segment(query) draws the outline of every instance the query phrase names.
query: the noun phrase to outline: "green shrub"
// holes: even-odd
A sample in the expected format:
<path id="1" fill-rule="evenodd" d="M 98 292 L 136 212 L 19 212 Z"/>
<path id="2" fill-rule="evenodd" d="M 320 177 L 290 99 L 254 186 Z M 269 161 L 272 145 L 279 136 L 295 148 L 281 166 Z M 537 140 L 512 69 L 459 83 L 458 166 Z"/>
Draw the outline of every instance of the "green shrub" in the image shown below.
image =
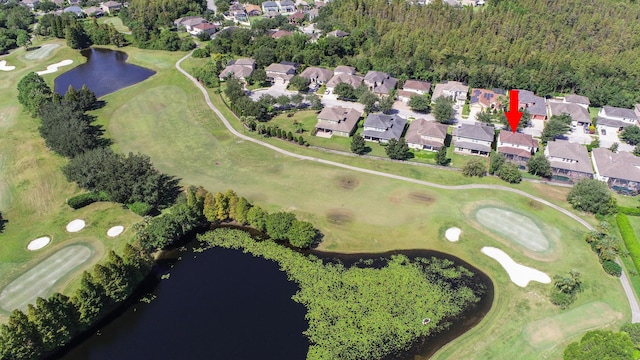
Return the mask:
<path id="1" fill-rule="evenodd" d="M 558 306 L 562 309 L 565 309 L 569 307 L 575 300 L 575 295 L 571 294 L 568 294 L 560 291 L 556 291 L 554 290 L 551 294 L 551 295 L 550 299 L 553 304 Z"/>
<path id="2" fill-rule="evenodd" d="M 602 263 L 603 268 L 605 271 L 607 273 L 614 276 L 619 277 L 621 276 L 622 270 L 621 266 L 615 262 L 610 260 L 604 260 Z"/>
<path id="3" fill-rule="evenodd" d="M 640 208 L 636 207 L 627 207 L 619 206 L 618 209 L 619 212 L 626 215 L 633 216 L 640 216 Z"/>
<path id="4" fill-rule="evenodd" d="M 617 214 L 616 219 L 617 224 L 627 249 L 631 257 L 636 268 L 636 271 L 640 270 L 640 244 L 630 223 L 628 219 L 627 215 L 621 214 Z"/>
<path id="5" fill-rule="evenodd" d="M 135 202 L 131 204 L 126 205 L 131 211 L 140 216 L 145 216 L 149 214 L 153 210 L 153 206 L 149 204 L 142 202 Z"/>
<path id="6" fill-rule="evenodd" d="M 68 199 L 67 203 L 70 207 L 74 209 L 78 209 L 86 206 L 92 203 L 100 201 L 108 201 L 108 198 L 105 193 L 84 193 L 86 194 L 81 194 Z"/>

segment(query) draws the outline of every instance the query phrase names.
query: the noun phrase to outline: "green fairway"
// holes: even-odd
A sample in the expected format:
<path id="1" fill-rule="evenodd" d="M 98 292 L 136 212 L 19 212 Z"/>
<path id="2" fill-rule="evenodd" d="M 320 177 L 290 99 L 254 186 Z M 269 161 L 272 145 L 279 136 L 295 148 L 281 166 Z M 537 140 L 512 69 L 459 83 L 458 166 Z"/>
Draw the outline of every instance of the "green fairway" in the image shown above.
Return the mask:
<path id="1" fill-rule="evenodd" d="M 302 219 L 310 221 L 325 235 L 319 249 L 343 252 L 379 252 L 396 249 L 434 249 L 455 255 L 486 272 L 495 283 L 494 307 L 478 326 L 446 346 L 435 355 L 436 359 L 478 359 L 501 358 L 500 354 L 517 354 L 519 359 L 559 358 L 565 344 L 580 338 L 580 329 L 611 324 L 619 325 L 629 318 L 630 311 L 619 282 L 604 273 L 596 257 L 581 238 L 586 229 L 570 218 L 549 207 L 515 194 L 494 190 L 439 190 L 412 183 L 361 173 L 288 157 L 235 137 L 227 131 L 207 106 L 200 92 L 174 68 L 176 61 L 185 54 L 125 48 L 130 62 L 156 70 L 157 74 L 143 82 L 104 97 L 107 106 L 93 112 L 114 142 L 116 151 L 148 153 L 159 170 L 178 177 L 186 185 L 202 185 L 210 191 L 223 191 L 229 188 L 268 210 L 291 210 Z M 84 219 L 88 225 L 79 235 L 96 249 L 96 256 L 82 266 L 95 262 L 109 250 L 132 238 L 132 230 L 115 239 L 108 239 L 104 232 L 113 225 L 129 226 L 140 218 L 114 204 L 98 203 L 74 212 L 63 203 L 65 199 L 80 192 L 73 184 L 67 183 L 58 169 L 66 161 L 46 150 L 37 132 L 37 121 L 24 114 L 16 102 L 15 83 L 28 69 L 20 68 L 9 75 L 10 85 L 0 84 L 0 112 L 6 115 L 8 127 L 0 129 L 3 140 L 0 144 L 3 164 L 0 168 L 8 185 L 0 208 L 9 220 L 0 245 L 0 286 L 4 287 L 21 274 L 66 245 L 79 239 L 64 232 L 64 225 L 74 218 Z M 503 248 L 516 262 L 531 266 L 552 276 L 575 269 L 583 275 L 585 290 L 570 310 L 594 302 L 605 304 L 616 317 L 597 319 L 585 312 L 576 312 L 569 320 L 559 316 L 567 312 L 553 306 L 547 298 L 551 285 L 532 283 L 524 288 L 516 287 L 498 263 L 479 252 L 484 245 Z M 328 153 L 271 138 L 264 141 L 290 151 L 417 179 L 450 185 L 477 183 L 502 185 L 524 190 L 566 208 L 566 188 L 530 183 L 509 186 L 495 177 L 467 178 L 457 172 L 401 163 Z M 523 246 L 505 247 L 505 240 L 483 229 L 475 222 L 474 209 L 487 205 L 510 210 L 533 220 L 551 242 L 549 258 L 539 259 Z M 577 330 L 565 332 L 542 349 L 525 341 L 521 331 L 526 327 L 546 319 L 574 322 Z M 82 62 L 80 55 L 62 45 L 47 62 L 74 59 L 74 66 Z M 26 246 L 30 240 L 44 235 L 52 237 L 52 244 L 37 252 L 27 252 Z M 453 225 L 463 230 L 461 242 L 452 243 L 444 239 L 444 231 Z M 8 56 L 10 63 L 18 65 L 23 50 Z M 214 88 L 209 91 L 216 106 L 223 105 Z M 69 274 L 66 290 L 72 289 L 78 280 Z M 231 121 L 237 130 L 252 136 L 238 121 Z M 223 113 L 233 120 L 229 110 L 220 108 Z M 45 77 L 50 82 L 56 74 Z M 589 216 L 592 225 L 598 222 Z"/>
<path id="2" fill-rule="evenodd" d="M 116 17 L 103 16 L 105 17 L 101 17 L 98 21 L 99 24 L 112 24 L 118 32 L 126 34 L 131 34 L 131 30 L 126 26 L 122 23 L 122 21 L 119 17 L 115 16 Z"/>

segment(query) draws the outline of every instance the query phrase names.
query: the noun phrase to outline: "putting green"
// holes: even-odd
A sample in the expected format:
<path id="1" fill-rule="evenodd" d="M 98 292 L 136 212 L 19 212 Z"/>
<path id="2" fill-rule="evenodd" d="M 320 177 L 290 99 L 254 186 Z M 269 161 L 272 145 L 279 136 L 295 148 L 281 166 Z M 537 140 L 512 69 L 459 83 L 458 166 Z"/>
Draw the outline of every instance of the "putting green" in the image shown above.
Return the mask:
<path id="1" fill-rule="evenodd" d="M 57 44 L 47 44 L 43 45 L 39 48 L 34 50 L 30 50 L 30 51 L 26 53 L 25 58 L 29 60 L 36 60 L 43 59 L 49 56 L 53 50 L 59 47 L 61 45 Z"/>
<path id="2" fill-rule="evenodd" d="M 90 247 L 83 245 L 71 245 L 60 250 L 47 258 L 14 280 L 4 288 L 0 294 L 0 306 L 3 310 L 12 311 L 17 308 L 24 310 L 29 303 L 34 303 L 37 297 L 47 297 L 57 281 L 78 266 L 82 264 L 90 258 L 93 252 Z"/>
<path id="3" fill-rule="evenodd" d="M 477 211 L 475 215 L 478 222 L 484 226 L 496 232 L 510 240 L 532 251 L 540 252 L 548 250 L 550 245 L 549 241 L 539 228 L 537 224 L 527 217 L 510 211 L 494 207 L 485 207 Z"/>

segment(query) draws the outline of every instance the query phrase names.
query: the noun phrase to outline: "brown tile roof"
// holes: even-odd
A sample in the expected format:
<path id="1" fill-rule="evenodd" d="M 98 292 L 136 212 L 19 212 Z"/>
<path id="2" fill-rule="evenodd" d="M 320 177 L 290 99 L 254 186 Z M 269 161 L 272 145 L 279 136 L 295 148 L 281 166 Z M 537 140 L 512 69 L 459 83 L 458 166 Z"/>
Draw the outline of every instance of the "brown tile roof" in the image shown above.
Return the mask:
<path id="1" fill-rule="evenodd" d="M 431 83 L 429 82 L 418 80 L 406 80 L 403 85 L 403 89 L 407 90 L 411 90 L 422 91 L 427 93 L 429 92 L 431 87 Z"/>
<path id="2" fill-rule="evenodd" d="M 337 74 L 339 73 L 350 74 L 352 75 L 355 74 L 355 68 L 348 66 L 338 66 L 334 69 L 334 73 Z"/>
<path id="3" fill-rule="evenodd" d="M 566 114 L 570 115 L 573 121 L 585 123 L 591 123 L 590 115 L 586 108 L 581 106 L 576 103 L 563 103 L 550 101 L 548 104 L 551 115 L 557 115 Z"/>
<path id="4" fill-rule="evenodd" d="M 499 143 L 519 145 L 530 147 L 537 147 L 537 141 L 530 135 L 516 132 L 516 133 L 506 130 L 501 130 L 498 136 L 499 145 L 506 146 Z"/>
<path id="5" fill-rule="evenodd" d="M 532 155 L 531 152 L 525 149 L 521 149 L 507 146 L 497 147 L 499 153 L 514 155 L 525 158 L 531 158 Z"/>
<path id="6" fill-rule="evenodd" d="M 252 11 L 257 11 L 261 13 L 262 11 L 261 7 L 257 5 L 251 4 L 246 4 L 245 7 L 245 9 L 247 12 L 248 13 Z"/>
<path id="7" fill-rule="evenodd" d="M 590 105 L 590 101 L 588 97 L 574 94 L 570 94 L 565 96 L 565 101 L 569 103 L 573 103 L 586 105 Z"/>
<path id="8" fill-rule="evenodd" d="M 407 142 L 408 143 L 424 145 L 443 145 L 445 138 L 446 138 L 448 126 L 434 121 L 429 121 L 425 119 L 415 119 L 410 124 L 405 137 Z M 424 137 L 431 137 L 442 140 L 440 142 L 423 138 Z"/>
<path id="9" fill-rule="evenodd" d="M 614 153 L 605 148 L 597 148 L 592 150 L 592 155 L 599 175 L 611 178 L 620 179 L 630 181 L 640 182 L 640 158 L 628 152 L 621 151 L 618 153 Z"/>
<path id="10" fill-rule="evenodd" d="M 275 31 L 271 36 L 272 38 L 277 39 L 278 39 L 285 36 L 289 36 L 293 34 L 292 32 L 283 30 L 277 30 L 279 31 Z"/>
<path id="11" fill-rule="evenodd" d="M 330 80 L 333 76 L 333 71 L 329 69 L 319 68 L 321 67 L 308 67 L 299 75 L 308 79 L 317 79 L 325 83 Z"/>
<path id="12" fill-rule="evenodd" d="M 362 84 L 363 80 L 362 76 L 346 74 L 341 72 L 340 74 L 334 75 L 327 83 L 327 87 L 334 87 L 340 83 L 346 83 L 350 85 L 355 88 L 356 88 Z"/>
<path id="13" fill-rule="evenodd" d="M 348 109 L 336 106 L 334 107 L 325 107 L 318 116 L 319 123 L 316 127 L 327 130 L 338 131 L 349 133 L 353 130 L 362 114 L 358 111 L 354 109 Z M 327 121 L 320 123 L 320 120 L 327 120 Z"/>
<path id="14" fill-rule="evenodd" d="M 459 127 L 454 129 L 454 135 L 462 138 L 466 138 L 492 142 L 494 138 L 495 134 L 495 130 L 493 126 L 484 125 L 477 123 L 472 125 L 470 124 L 463 124 Z"/>
<path id="15" fill-rule="evenodd" d="M 585 173 L 593 174 L 593 170 L 591 164 L 588 152 L 585 146 L 575 143 L 571 143 L 565 140 L 557 140 L 548 142 L 546 149 L 548 156 L 563 159 L 569 159 L 575 162 L 568 162 L 560 160 L 549 159 L 552 167 Z"/>

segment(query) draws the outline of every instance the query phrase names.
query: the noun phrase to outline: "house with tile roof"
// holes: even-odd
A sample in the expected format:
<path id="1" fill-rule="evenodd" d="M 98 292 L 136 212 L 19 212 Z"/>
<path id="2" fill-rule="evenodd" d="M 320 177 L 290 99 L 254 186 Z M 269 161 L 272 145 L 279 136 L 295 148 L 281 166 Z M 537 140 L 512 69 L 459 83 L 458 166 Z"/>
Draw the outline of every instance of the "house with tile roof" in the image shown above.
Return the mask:
<path id="1" fill-rule="evenodd" d="M 80 17 L 84 15 L 83 9 L 79 7 L 74 5 L 75 6 L 70 6 L 64 9 L 63 12 L 66 13 L 73 13 L 75 16 Z"/>
<path id="2" fill-rule="evenodd" d="M 248 16 L 259 16 L 262 14 L 262 10 L 260 6 L 252 4 L 246 4 L 245 6 L 245 10 Z"/>
<path id="3" fill-rule="evenodd" d="M 198 24 L 192 27 L 192 30 L 188 32 L 192 35 L 197 36 L 202 33 L 206 33 L 210 36 L 214 34 L 217 30 L 217 26 L 211 23 L 207 22 L 199 24 Z"/>
<path id="4" fill-rule="evenodd" d="M 598 113 L 597 124 L 598 133 L 609 132 L 617 132 L 629 126 L 637 126 L 637 122 L 638 118 L 634 110 L 609 106 L 603 106 Z"/>
<path id="5" fill-rule="evenodd" d="M 435 102 L 435 100 L 443 96 L 453 99 L 454 103 L 459 106 L 463 106 L 467 99 L 469 88 L 468 86 L 460 82 L 454 81 L 446 81 L 443 83 L 439 83 L 435 86 L 432 97 L 432 102 Z"/>
<path id="6" fill-rule="evenodd" d="M 407 122 L 407 120 L 395 114 L 391 115 L 379 114 L 369 114 L 364 124 L 362 135 L 366 141 L 374 141 L 382 143 L 387 143 L 389 140 L 394 139 L 399 140 L 403 135 Z"/>
<path id="7" fill-rule="evenodd" d="M 533 139 L 531 135 L 505 130 L 501 130 L 497 139 L 497 152 L 503 154 L 506 160 L 514 163 L 524 169 L 527 165 L 527 163 L 538 148 L 538 140 Z"/>
<path id="8" fill-rule="evenodd" d="M 284 30 L 276 30 L 271 33 L 271 37 L 275 39 L 278 39 L 286 36 L 290 36 L 293 35 L 293 32 Z"/>
<path id="9" fill-rule="evenodd" d="M 403 85 L 402 89 L 398 91 L 398 99 L 406 103 L 408 102 L 413 95 L 424 95 L 429 94 L 431 87 L 431 83 L 429 82 L 418 80 L 406 80 Z"/>
<path id="10" fill-rule="evenodd" d="M 459 153 L 483 156 L 489 156 L 495 136 L 495 129 L 492 125 L 488 125 L 480 123 L 476 123 L 472 125 L 468 124 L 462 124 L 453 130 L 454 151 Z"/>
<path id="11" fill-rule="evenodd" d="M 559 115 L 565 114 L 571 117 L 573 126 L 587 126 L 591 124 L 591 120 L 590 115 L 588 111 L 588 107 L 584 107 L 580 105 L 575 103 L 565 102 L 560 102 L 552 100 L 549 100 L 548 104 L 549 114 L 550 116 Z"/>
<path id="12" fill-rule="evenodd" d="M 436 151 L 446 144 L 448 126 L 434 121 L 430 121 L 421 118 L 413 120 L 410 124 L 406 134 L 405 139 L 409 147 L 413 149 L 421 150 Z"/>
<path id="13" fill-rule="evenodd" d="M 262 10 L 262 12 L 266 14 L 267 13 L 271 11 L 275 12 L 279 12 L 280 9 L 279 8 L 278 4 L 274 1 L 266 1 L 261 4 Z"/>
<path id="14" fill-rule="evenodd" d="M 596 179 L 607 183 L 609 187 L 615 191 L 627 194 L 637 194 L 640 190 L 640 158 L 628 152 L 622 151 L 615 153 L 606 148 L 596 148 L 592 150 L 592 161 Z"/>
<path id="15" fill-rule="evenodd" d="M 585 146 L 577 143 L 571 143 L 565 140 L 556 140 L 548 142 L 545 148 L 544 153 L 550 163 L 552 170 L 552 174 L 556 179 L 568 181 L 577 181 L 584 178 L 593 178 L 593 171 L 588 151 Z"/>
<path id="16" fill-rule="evenodd" d="M 501 100 L 504 98 L 506 99 L 506 92 L 501 89 L 481 89 L 477 88 L 472 90 L 469 104 L 471 109 L 478 112 L 496 109 L 502 109 L 503 105 Z"/>
<path id="17" fill-rule="evenodd" d="M 365 84 L 374 94 L 384 96 L 388 95 L 391 90 L 395 89 L 398 81 L 397 79 L 392 77 L 388 74 L 383 72 L 375 71 L 368 71 L 363 80 Z"/>
<path id="18" fill-rule="evenodd" d="M 207 22 L 204 18 L 197 16 L 186 16 L 188 17 L 183 17 L 175 20 L 174 25 L 179 29 L 183 28 L 188 32 L 189 32 L 193 31 L 193 27 L 199 24 L 205 23 Z"/>
<path id="19" fill-rule="evenodd" d="M 299 76 L 306 78 L 312 83 L 319 84 L 317 85 L 322 85 L 328 82 L 332 78 L 334 73 L 333 70 L 317 67 L 307 67 Z"/>
<path id="20" fill-rule="evenodd" d="M 101 7 L 91 6 L 92 7 L 85 8 L 84 11 L 87 16 L 94 17 L 100 17 L 104 15 L 104 12 Z"/>
<path id="21" fill-rule="evenodd" d="M 341 66 L 336 66 L 335 70 L 334 68 L 334 73 L 335 75 L 340 74 L 345 74 L 354 75 L 355 73 L 355 68 L 350 66 L 339 65 Z"/>
<path id="22" fill-rule="evenodd" d="M 344 73 L 337 73 L 334 69 L 334 75 L 326 84 L 326 89 L 333 93 L 335 86 L 341 83 L 346 83 L 350 85 L 354 88 L 357 88 L 363 83 L 364 79 L 362 76 Z"/>
<path id="23" fill-rule="evenodd" d="M 565 95 L 565 96 L 562 100 L 567 103 L 571 103 L 579 105 L 583 107 L 588 108 L 590 104 L 590 101 L 588 97 L 574 94 Z"/>
<path id="24" fill-rule="evenodd" d="M 546 100 L 542 97 L 536 96 L 533 92 L 526 90 L 518 90 L 518 94 L 519 108 L 528 112 L 531 116 L 531 120 L 546 120 L 547 118 Z"/>
<path id="25" fill-rule="evenodd" d="M 100 6 L 104 13 L 112 14 L 121 10 L 122 5 L 120 2 L 112 1 L 105 1 L 107 2 L 103 2 Z"/>
<path id="26" fill-rule="evenodd" d="M 269 65 L 265 70 L 267 76 L 267 80 L 273 83 L 278 83 L 287 84 L 292 77 L 296 74 L 296 68 L 294 65 L 281 63 L 274 63 Z"/>
<path id="27" fill-rule="evenodd" d="M 239 58 L 241 59 L 234 60 L 228 63 L 224 70 L 220 73 L 219 78 L 221 81 L 225 80 L 228 76 L 232 76 L 244 82 L 246 78 L 252 75 L 255 68 L 255 60 L 251 58 Z"/>
<path id="28" fill-rule="evenodd" d="M 292 13 L 296 11 L 296 7 L 294 2 L 291 0 L 283 0 L 281 1 L 280 2 L 280 12 L 285 14 Z"/>
<path id="29" fill-rule="evenodd" d="M 335 134 L 335 135 L 347 137 L 351 136 L 355 131 L 358 121 L 363 114 L 355 109 L 350 109 L 337 106 L 332 107 L 325 107 L 318 115 L 318 122 L 316 126 L 316 136 L 326 137 L 330 137 Z"/>

